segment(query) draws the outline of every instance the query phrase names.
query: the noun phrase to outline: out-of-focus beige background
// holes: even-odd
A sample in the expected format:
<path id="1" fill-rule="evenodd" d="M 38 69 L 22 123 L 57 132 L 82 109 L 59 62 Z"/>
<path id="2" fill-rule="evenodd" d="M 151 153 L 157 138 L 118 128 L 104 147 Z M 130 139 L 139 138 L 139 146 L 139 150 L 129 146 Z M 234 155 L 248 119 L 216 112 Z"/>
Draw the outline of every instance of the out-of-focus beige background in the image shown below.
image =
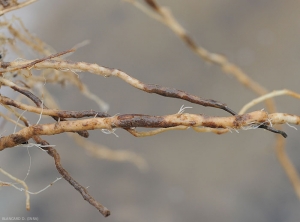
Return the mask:
<path id="1" fill-rule="evenodd" d="M 122 163 L 96 159 L 88 155 L 66 135 L 52 136 L 46 139 L 56 146 L 61 155 L 63 165 L 75 179 L 85 186 L 93 196 L 111 210 L 112 215 L 105 219 L 92 207 L 63 179 L 41 194 L 31 196 L 31 212 L 26 212 L 24 194 L 12 188 L 1 187 L 0 216 L 38 217 L 40 221 L 66 221 L 165 222 L 200 221 L 227 222 L 280 221 L 291 222 L 300 220 L 300 204 L 274 153 L 274 134 L 261 130 L 252 130 L 229 133 L 225 135 L 199 134 L 191 130 L 169 132 L 149 138 L 136 138 L 119 129 L 116 133 L 119 137 L 104 134 L 99 131 L 91 132 L 90 140 L 114 149 L 128 150 L 136 152 L 148 161 L 149 170 L 143 173 L 130 163 Z M 257 96 L 241 85 L 233 78 L 223 73 L 219 68 L 203 62 L 176 36 L 166 27 L 150 18 L 129 4 L 119 0 L 57 1 L 40 1 L 17 12 L 30 30 L 58 51 L 69 49 L 76 44 L 88 39 L 92 43 L 80 49 L 68 59 L 97 63 L 104 66 L 121 69 L 141 81 L 177 88 L 200 96 L 224 102 L 237 111 L 247 102 Z M 180 22 L 188 31 L 198 44 L 211 51 L 226 55 L 231 61 L 239 65 L 244 71 L 271 91 L 286 88 L 299 92 L 300 48 L 300 18 L 298 1 L 261 0 L 165 0 L 158 2 L 169 7 Z M 223 111 L 197 106 L 187 102 L 144 93 L 115 78 L 104 78 L 87 73 L 80 73 L 80 79 L 89 86 L 91 91 L 98 95 L 110 104 L 109 114 L 124 113 L 141 113 L 155 115 L 163 115 L 177 113 L 181 105 L 192 106 L 187 112 L 229 116 Z M 29 148 L 32 159 L 30 174 L 26 180 L 32 192 L 40 190 L 59 176 L 50 157 L 38 149 Z M 98 109 L 96 104 L 82 96 L 76 88 L 69 86 L 64 89 L 47 85 L 63 109 L 77 110 Z M 0 157 L 1 167 L 20 178 L 25 177 L 29 166 L 29 157 L 25 148 L 15 148 L 2 151 Z M 300 172 L 299 132 L 289 127 L 283 126 L 289 136 L 286 141 L 288 153 Z M 292 98 L 282 97 L 277 99 L 278 111 L 296 114 L 300 114 L 299 101 Z M 265 104 L 259 104 L 254 109 L 263 109 Z M 7 179 L 1 174 L 0 180 Z M 31 59 L 35 56 L 29 53 Z"/>

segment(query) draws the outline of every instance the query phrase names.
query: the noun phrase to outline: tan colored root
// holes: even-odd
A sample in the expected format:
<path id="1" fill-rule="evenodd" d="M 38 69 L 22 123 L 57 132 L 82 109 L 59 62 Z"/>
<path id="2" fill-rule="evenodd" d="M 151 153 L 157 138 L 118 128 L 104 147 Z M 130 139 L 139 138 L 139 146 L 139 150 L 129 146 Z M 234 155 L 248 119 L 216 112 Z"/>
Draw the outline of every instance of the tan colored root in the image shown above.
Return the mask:
<path id="1" fill-rule="evenodd" d="M 143 131 L 145 132 L 138 131 L 131 129 L 126 130 L 131 133 L 133 135 L 137 137 L 145 137 L 152 136 L 169 131 L 176 130 L 186 130 L 190 128 L 189 126 L 175 126 L 177 127 L 161 128 L 149 131 Z M 205 127 L 190 127 L 197 132 L 203 133 L 210 132 L 220 135 L 228 132 L 230 131 L 227 129 L 221 129 Z"/>
<path id="2" fill-rule="evenodd" d="M 283 90 L 277 90 L 270 93 L 266 94 L 251 101 L 245 105 L 244 106 L 240 111 L 239 113 L 240 115 L 243 114 L 252 107 L 257 104 L 264 101 L 277 96 L 286 95 L 299 99 L 300 99 L 300 94 L 297 93 L 290 90 L 285 89 Z"/>
<path id="3" fill-rule="evenodd" d="M 155 129 L 155 130 L 140 132 L 142 131 L 137 131 L 134 129 L 127 129 L 128 133 L 129 132 L 136 137 L 145 137 L 152 136 L 165 132 L 175 130 L 185 130 L 189 128 L 188 126 L 177 126 L 175 127 L 163 128 Z"/>
<path id="4" fill-rule="evenodd" d="M 30 208 L 30 196 L 28 191 L 28 187 L 26 183 L 24 181 L 17 178 L 13 176 L 1 168 L 0 167 L 0 172 L 11 179 L 17 183 L 21 184 L 24 188 L 24 190 L 26 198 L 26 208 L 29 212 Z M 5 186 L 10 186 L 13 184 L 8 183 L 4 183 L 7 185 Z"/>
<path id="5" fill-rule="evenodd" d="M 269 118 L 272 124 L 282 124 L 289 123 L 297 125 L 299 125 L 300 122 L 299 117 L 300 116 L 290 114 L 282 113 L 276 113 L 274 114 L 269 114 Z"/>
<path id="6" fill-rule="evenodd" d="M 229 129 L 220 129 L 216 128 L 202 127 L 193 127 L 193 130 L 197 131 L 195 132 L 206 133 L 214 133 L 219 135 L 224 134 L 230 131 Z"/>

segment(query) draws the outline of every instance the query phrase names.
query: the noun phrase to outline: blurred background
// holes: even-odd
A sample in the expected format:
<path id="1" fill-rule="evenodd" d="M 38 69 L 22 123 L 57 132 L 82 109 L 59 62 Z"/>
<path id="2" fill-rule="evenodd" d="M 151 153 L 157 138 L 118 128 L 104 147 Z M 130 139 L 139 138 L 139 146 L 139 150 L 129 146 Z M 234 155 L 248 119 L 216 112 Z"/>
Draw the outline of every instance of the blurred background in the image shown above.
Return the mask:
<path id="1" fill-rule="evenodd" d="M 127 150 L 135 152 L 145 158 L 148 164 L 148 170 L 142 171 L 132 164 L 96 159 L 89 155 L 66 135 L 43 137 L 51 143 L 55 144 L 61 156 L 63 165 L 76 180 L 88 188 L 89 192 L 101 203 L 111 210 L 111 216 L 104 219 L 100 213 L 91 206 L 65 181 L 61 180 L 42 193 L 31 196 L 31 212 L 26 212 L 24 193 L 5 186 L 0 189 L 0 217 L 38 217 L 40 221 L 71 221 L 160 222 L 202 221 L 227 222 L 280 221 L 291 222 L 300 220 L 299 202 L 283 170 L 277 161 L 274 151 L 275 135 L 263 130 L 253 130 L 228 133 L 224 135 L 197 133 L 191 130 L 183 131 L 173 131 L 147 138 L 136 138 L 119 128 L 116 132 L 119 137 L 104 134 L 100 131 L 91 132 L 90 141 L 107 146 L 115 150 Z M 166 27 L 141 12 L 130 4 L 119 0 L 88 1 L 70 0 L 61 1 L 57 0 L 47 1 L 41 0 L 16 12 L 9 13 L 6 17 L 10 18 L 13 14 L 21 18 L 29 31 L 43 40 L 58 52 L 68 49 L 85 40 L 90 40 L 90 44 L 80 49 L 67 59 L 88 62 L 119 69 L 144 82 L 177 88 L 202 97 L 222 101 L 236 111 L 257 96 L 215 66 L 206 63 L 199 58 L 176 36 Z M 211 51 L 225 55 L 229 60 L 238 65 L 252 78 L 270 90 L 288 89 L 299 92 L 300 48 L 300 18 L 298 1 L 261 0 L 158 0 L 159 4 L 168 6 L 178 20 L 199 45 Z M 81 80 L 90 87 L 90 91 L 110 104 L 109 114 L 140 113 L 154 115 L 176 114 L 182 105 L 194 107 L 185 112 L 213 115 L 228 116 L 224 111 L 197 106 L 188 102 L 145 93 L 134 88 L 117 78 L 104 78 L 87 73 L 79 73 Z M 38 191 L 59 177 L 51 157 L 35 148 L 30 148 L 31 162 L 30 173 L 26 181 L 31 191 Z M 97 104 L 83 97 L 74 86 L 64 87 L 45 85 L 56 98 L 62 109 L 77 110 L 98 109 Z M 0 157 L 1 167 L 19 178 L 24 178 L 30 165 L 29 156 L 25 147 L 2 150 Z M 299 132 L 285 125 L 284 130 L 288 133 L 287 152 L 300 172 Z M 276 97 L 278 112 L 300 114 L 299 101 L 288 97 Z M 263 103 L 251 109 L 258 110 L 265 108 Z M 28 52 L 28 59 L 38 56 Z M 0 175 L 0 180 L 7 181 L 6 176 Z"/>

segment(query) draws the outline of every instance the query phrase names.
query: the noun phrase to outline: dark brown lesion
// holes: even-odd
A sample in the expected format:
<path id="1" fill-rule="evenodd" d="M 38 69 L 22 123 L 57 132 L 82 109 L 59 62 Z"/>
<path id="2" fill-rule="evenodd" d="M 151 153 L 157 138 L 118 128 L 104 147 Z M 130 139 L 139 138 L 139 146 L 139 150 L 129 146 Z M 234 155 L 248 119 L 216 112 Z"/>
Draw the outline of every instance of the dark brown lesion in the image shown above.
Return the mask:
<path id="1" fill-rule="evenodd" d="M 212 116 L 210 116 L 202 115 L 203 119 L 202 126 L 212 128 L 223 128 L 225 127 L 221 124 L 219 124 L 214 120 Z M 233 118 L 232 116 L 231 118 Z"/>
<path id="2" fill-rule="evenodd" d="M 157 3 L 153 0 L 145 0 L 145 1 L 150 7 L 156 11 L 159 11 L 159 7 Z"/>
<path id="3" fill-rule="evenodd" d="M 195 51 L 196 51 L 198 47 L 197 46 L 194 40 L 189 36 L 185 33 L 182 35 L 181 36 L 185 42 L 186 42 L 189 47 L 190 47 Z"/>
<path id="4" fill-rule="evenodd" d="M 21 144 L 27 142 L 27 138 L 24 137 L 24 136 L 17 134 L 12 134 L 11 137 L 12 140 L 16 145 Z"/>
<path id="5" fill-rule="evenodd" d="M 32 126 L 31 126 L 34 133 L 32 134 L 37 135 L 41 134 L 40 133 L 40 132 L 44 132 L 44 130 L 43 125 L 34 125 Z"/>
<path id="6" fill-rule="evenodd" d="M 190 94 L 184 91 L 175 89 L 176 88 L 163 87 L 159 85 L 153 84 L 144 84 L 144 86 L 143 90 L 149 93 L 154 93 L 162 96 L 174 98 L 182 99 L 190 102 L 193 103 L 207 107 L 212 107 L 222 109 L 228 112 L 233 115 L 236 115 L 237 113 L 229 108 L 225 103 L 222 103 L 215 100 L 209 99 L 204 99 L 200 97 Z"/>
<path id="7" fill-rule="evenodd" d="M 180 123 L 175 121 L 175 122 L 168 120 L 166 120 L 166 118 L 162 116 L 154 116 L 139 114 L 126 114 L 124 115 L 119 115 L 117 118 L 118 122 L 117 122 L 115 127 L 119 127 L 124 129 L 127 130 L 134 127 L 155 128 L 168 128 L 178 126 L 183 124 Z M 196 125 L 196 121 L 190 120 L 187 125 L 192 126 Z"/>
<path id="8" fill-rule="evenodd" d="M 124 129 L 129 129 L 133 127 L 155 128 L 167 128 L 176 126 L 180 125 L 179 123 L 168 121 L 162 116 L 154 116 L 139 114 L 127 114 L 123 115 L 119 115 L 117 119 L 118 120 L 117 127 L 120 127 Z M 191 126 L 195 125 L 196 123 L 197 122 L 191 121 Z"/>
<path id="9" fill-rule="evenodd" d="M 203 124 L 203 126 L 211 128 L 220 128 L 220 126 L 214 122 L 212 121 L 205 121 Z"/>
<path id="10" fill-rule="evenodd" d="M 1 68 L 5 69 L 9 67 L 11 64 L 10 62 L 1 62 Z"/>
<path id="11" fill-rule="evenodd" d="M 246 124 L 244 123 L 251 117 L 247 114 L 243 114 L 245 115 L 236 115 L 234 120 L 233 123 L 233 128 L 236 128 L 237 129 Z"/>
<path id="12" fill-rule="evenodd" d="M 124 115 L 120 115 L 117 117 L 118 123 L 118 127 L 124 128 L 127 129 L 134 127 L 143 127 L 148 128 L 163 127 L 164 118 L 155 116 L 144 115 L 140 114 L 126 114 Z"/>

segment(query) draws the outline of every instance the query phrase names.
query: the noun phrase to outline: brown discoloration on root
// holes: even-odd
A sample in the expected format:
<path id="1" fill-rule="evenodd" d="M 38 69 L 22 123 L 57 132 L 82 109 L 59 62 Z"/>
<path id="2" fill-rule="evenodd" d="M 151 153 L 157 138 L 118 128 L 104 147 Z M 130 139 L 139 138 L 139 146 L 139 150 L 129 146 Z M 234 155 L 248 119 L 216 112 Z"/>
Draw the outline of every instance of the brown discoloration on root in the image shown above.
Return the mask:
<path id="1" fill-rule="evenodd" d="M 20 144 L 25 143 L 30 139 L 31 134 L 30 136 L 26 135 L 21 135 L 23 134 L 15 133 L 17 134 L 12 134 L 9 136 L 5 136 L 0 138 L 0 151 L 1 151 L 6 148 L 14 147 Z"/>
<path id="2" fill-rule="evenodd" d="M 178 90 L 174 88 L 164 87 L 154 84 L 144 84 L 144 86 L 143 90 L 149 93 L 155 93 L 162 96 L 174 98 L 182 99 L 190 102 L 193 103 L 207 107 L 212 107 L 222 109 L 232 114 L 233 115 L 237 114 L 236 113 L 228 108 L 226 104 L 210 99 L 203 99 L 197 96 L 193 95 L 181 90 Z"/>
<path id="3" fill-rule="evenodd" d="M 18 92 L 19 92 L 24 95 L 30 99 L 35 103 L 37 107 L 42 107 L 42 103 L 43 104 L 41 100 L 39 98 L 29 91 L 16 86 L 11 86 L 12 89 Z"/>
<path id="4" fill-rule="evenodd" d="M 243 114 L 245 115 L 237 115 L 235 116 L 235 120 L 233 122 L 233 128 L 238 129 L 242 126 L 244 126 L 248 119 L 249 121 L 250 117 L 248 114 Z"/>
<path id="5" fill-rule="evenodd" d="M 118 121 L 116 124 L 117 126 L 125 129 L 129 129 L 133 127 L 157 128 L 166 128 L 178 126 L 185 122 L 185 124 L 183 125 L 193 126 L 197 124 L 197 122 L 193 120 L 189 120 L 186 116 L 181 114 L 175 115 L 174 116 L 174 121 L 172 121 L 168 119 L 163 116 L 153 116 L 138 114 L 128 114 L 124 115 L 119 115 L 118 117 Z"/>
<path id="6" fill-rule="evenodd" d="M 209 116 L 205 115 L 202 115 L 203 119 L 202 126 L 204 126 L 210 128 L 226 128 L 223 126 L 227 124 L 224 124 L 224 121 L 220 121 L 219 117 L 217 120 L 216 117 Z M 229 123 L 232 122 L 232 118 L 235 118 L 233 117 L 230 117 L 226 118 L 228 121 L 227 125 L 232 125 Z"/>
<path id="7" fill-rule="evenodd" d="M 9 67 L 10 66 L 10 62 L 1 62 L 1 68 L 5 69 Z"/>
<path id="8" fill-rule="evenodd" d="M 26 142 L 27 140 L 24 136 L 16 134 L 12 134 L 11 137 L 12 141 L 16 144 L 21 144 Z"/>
<path id="9" fill-rule="evenodd" d="M 202 124 L 206 127 L 213 128 L 220 128 L 220 126 L 216 123 L 212 121 L 206 121 Z"/>
<path id="10" fill-rule="evenodd" d="M 181 35 L 181 37 L 186 43 L 186 44 L 194 50 L 197 50 L 197 46 L 193 39 L 185 33 Z"/>
<path id="11" fill-rule="evenodd" d="M 17 108 L 19 108 L 20 107 L 18 103 L 17 101 L 16 103 L 16 101 L 3 96 L 1 96 L 1 100 L 3 98 L 5 98 L 5 102 L 3 103 L 2 101 L 2 105 L 3 104 L 16 107 Z"/>
<path id="12" fill-rule="evenodd" d="M 153 0 L 145 0 L 145 1 L 150 7 L 156 11 L 159 11 L 159 7 L 155 1 Z"/>
<path id="13" fill-rule="evenodd" d="M 42 125 L 34 125 L 32 126 L 34 133 L 34 135 L 40 135 L 41 133 L 42 131 L 43 133 L 44 129 Z M 56 124 L 55 125 L 56 127 Z"/>
<path id="14" fill-rule="evenodd" d="M 161 117 L 155 117 L 146 115 L 136 114 L 127 114 L 123 115 L 120 115 L 117 117 L 118 121 L 118 127 L 124 128 L 139 127 L 147 127 L 145 128 L 152 127 L 150 128 L 157 127 L 163 127 L 162 124 L 164 121 L 165 120 Z"/>
<path id="15" fill-rule="evenodd" d="M 75 132 L 79 135 L 85 138 L 88 138 L 89 136 L 89 135 L 88 131 L 73 131 Z"/>

